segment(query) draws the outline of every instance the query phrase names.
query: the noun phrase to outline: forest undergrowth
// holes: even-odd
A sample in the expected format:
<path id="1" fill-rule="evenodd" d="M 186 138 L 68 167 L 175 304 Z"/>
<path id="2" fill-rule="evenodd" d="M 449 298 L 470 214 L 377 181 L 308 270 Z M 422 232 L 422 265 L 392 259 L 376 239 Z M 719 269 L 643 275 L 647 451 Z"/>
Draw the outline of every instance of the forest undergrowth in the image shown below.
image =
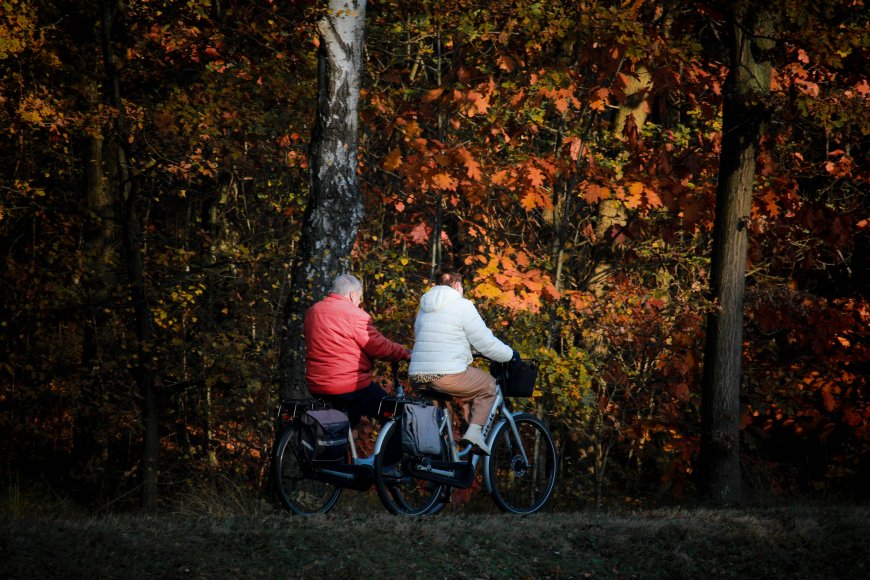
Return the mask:
<path id="1" fill-rule="evenodd" d="M 866 547 L 870 541 L 870 506 L 814 503 L 720 509 L 699 507 L 615 508 L 549 512 L 521 517 L 500 514 L 481 500 L 450 508 L 436 517 L 404 518 L 386 514 L 372 494 L 348 494 L 329 515 L 304 518 L 290 516 L 264 500 L 238 497 L 189 498 L 153 516 L 114 513 L 84 514 L 67 507 L 8 502 L 0 516 L 0 577 L 9 579 L 43 577 L 84 578 L 353 578 L 376 577 L 429 578 L 862 578 L 870 572 Z"/>

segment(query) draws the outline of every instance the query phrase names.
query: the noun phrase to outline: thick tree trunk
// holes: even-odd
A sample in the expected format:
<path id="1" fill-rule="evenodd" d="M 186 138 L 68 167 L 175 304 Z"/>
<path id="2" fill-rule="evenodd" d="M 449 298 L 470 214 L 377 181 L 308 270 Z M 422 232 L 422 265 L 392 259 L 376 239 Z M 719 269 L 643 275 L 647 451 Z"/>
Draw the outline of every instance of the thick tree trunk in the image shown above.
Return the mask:
<path id="1" fill-rule="evenodd" d="M 707 499 L 719 505 L 734 504 L 742 499 L 739 437 L 744 281 L 747 250 L 747 221 L 750 215 L 756 153 L 761 135 L 766 127 L 767 112 L 763 99 L 769 91 L 771 67 L 756 55 L 759 45 L 756 29 L 761 22 L 751 2 L 738 3 L 732 18 L 731 55 L 730 71 L 725 83 L 723 113 L 723 131 L 711 267 L 711 288 L 714 308 L 708 317 L 702 388 L 702 414 L 699 480 L 701 493 Z"/>
<path id="2" fill-rule="evenodd" d="M 280 378 L 282 397 L 304 395 L 304 339 L 302 331 L 302 321 L 305 311 L 312 303 L 326 294 L 334 277 L 345 269 L 363 216 L 363 206 L 357 173 L 358 135 L 358 108 L 362 60 L 365 0 L 330 0 L 327 13 L 318 23 L 320 42 L 318 61 L 318 104 L 316 121 L 310 146 L 310 193 L 300 244 L 300 254 L 293 268 L 290 295 L 284 310 L 286 324 L 281 337 Z"/>

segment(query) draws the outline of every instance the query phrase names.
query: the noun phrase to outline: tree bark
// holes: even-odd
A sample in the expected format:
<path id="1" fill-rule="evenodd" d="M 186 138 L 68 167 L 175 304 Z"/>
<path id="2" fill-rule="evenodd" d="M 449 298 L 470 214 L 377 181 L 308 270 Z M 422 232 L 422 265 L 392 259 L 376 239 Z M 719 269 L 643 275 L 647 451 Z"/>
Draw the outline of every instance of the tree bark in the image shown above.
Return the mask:
<path id="1" fill-rule="evenodd" d="M 142 463 L 141 473 L 142 481 L 141 505 L 145 511 L 152 512 L 156 509 L 158 492 L 159 421 L 152 350 L 153 344 L 153 325 L 146 287 L 144 266 L 139 235 L 140 226 L 137 212 L 138 192 L 129 169 L 128 130 L 124 103 L 122 98 L 120 78 L 115 62 L 112 32 L 117 25 L 123 30 L 124 5 L 110 0 L 102 0 L 102 36 L 104 64 L 108 81 L 109 102 L 117 110 L 110 156 L 115 168 L 115 178 L 121 205 L 120 224 L 130 296 L 134 311 L 134 326 L 137 349 L 137 361 L 133 371 L 137 382 L 143 434 Z"/>
<path id="2" fill-rule="evenodd" d="M 106 325 L 106 304 L 110 301 L 111 289 L 116 282 L 112 270 L 117 267 L 114 244 L 116 219 L 113 193 L 108 186 L 104 155 L 104 127 L 96 123 L 88 128 L 83 140 L 84 185 L 83 200 L 86 211 L 85 226 L 82 233 L 85 269 L 80 282 L 86 297 L 86 320 L 82 327 L 82 365 L 91 378 L 82 388 L 81 399 L 84 403 L 76 415 L 73 456 L 78 464 L 85 465 L 94 460 L 104 467 L 109 459 L 109 440 L 105 422 L 107 395 L 102 377 L 105 354 L 100 347 L 114 331 Z M 99 104 L 100 96 L 96 82 L 86 80 L 80 88 L 90 109 L 95 110 Z"/>
<path id="3" fill-rule="evenodd" d="M 318 59 L 318 101 L 316 119 L 309 150 L 310 168 L 310 192 L 300 243 L 300 253 L 292 271 L 290 295 L 284 309 L 285 326 L 281 335 L 280 378 L 281 397 L 304 396 L 304 357 L 305 347 L 302 325 L 305 309 L 326 294 L 334 277 L 345 269 L 363 216 L 363 207 L 358 178 L 358 111 L 366 0 L 330 0 L 327 12 L 317 23 L 320 40 Z"/>
<path id="4" fill-rule="evenodd" d="M 702 385 L 701 438 L 699 464 L 699 489 L 704 498 L 718 505 L 734 504 L 742 500 L 739 431 L 744 287 L 747 250 L 747 224 L 750 216 L 755 163 L 759 140 L 766 127 L 768 114 L 763 98 L 769 92 L 771 68 L 759 51 L 765 43 L 756 32 L 767 23 L 763 14 L 755 12 L 761 8 L 755 3 L 744 1 L 736 4 L 731 19 L 730 69 L 724 86 L 723 128 L 711 267 L 711 290 L 714 307 L 708 316 Z"/>

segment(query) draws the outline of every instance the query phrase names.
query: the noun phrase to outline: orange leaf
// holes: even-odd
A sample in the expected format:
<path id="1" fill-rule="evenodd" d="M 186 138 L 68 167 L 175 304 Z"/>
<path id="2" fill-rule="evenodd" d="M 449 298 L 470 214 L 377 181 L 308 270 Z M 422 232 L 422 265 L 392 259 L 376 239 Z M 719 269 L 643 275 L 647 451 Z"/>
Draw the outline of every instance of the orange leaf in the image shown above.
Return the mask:
<path id="1" fill-rule="evenodd" d="M 764 203 L 764 207 L 768 215 L 772 217 L 777 217 L 781 212 L 778 202 L 778 194 L 772 189 L 768 189 L 764 194 L 762 200 Z"/>
<path id="2" fill-rule="evenodd" d="M 481 178 L 480 165 L 474 159 L 470 152 L 465 147 L 461 147 L 456 150 L 456 155 L 462 164 L 465 165 L 467 175 L 470 179 L 477 180 Z"/>
<path id="3" fill-rule="evenodd" d="M 453 177 L 446 173 L 441 172 L 431 177 L 432 184 L 439 189 L 454 191 L 457 189 L 458 183 Z"/>
<path id="4" fill-rule="evenodd" d="M 497 57 L 496 61 L 499 67 L 503 70 L 509 73 L 514 71 L 516 69 L 516 65 L 511 57 L 505 55 L 501 55 Z"/>
<path id="5" fill-rule="evenodd" d="M 582 195 L 583 198 L 586 202 L 591 204 L 596 203 L 603 199 L 609 199 L 611 196 L 611 191 L 609 188 L 603 187 L 595 183 L 588 183 Z"/>
<path id="6" fill-rule="evenodd" d="M 626 189 L 625 187 L 626 195 L 624 201 L 627 207 L 631 209 L 637 209 L 642 204 L 642 197 L 644 190 L 643 184 L 639 182 L 631 182 Z"/>
<path id="7" fill-rule="evenodd" d="M 516 261 L 519 266 L 523 268 L 529 267 L 530 260 L 528 254 L 521 251 L 516 253 Z"/>
<path id="8" fill-rule="evenodd" d="M 537 196 L 535 190 L 529 189 L 520 201 L 521 206 L 527 211 L 531 211 L 535 209 L 537 205 Z"/>
<path id="9" fill-rule="evenodd" d="M 662 207 L 663 203 L 658 193 L 650 189 L 645 189 L 645 194 L 647 205 L 652 208 L 657 208 Z"/>
<path id="10" fill-rule="evenodd" d="M 466 100 L 471 103 L 466 112 L 470 116 L 474 116 L 478 114 L 486 114 L 489 108 L 489 96 L 485 96 L 477 91 L 471 90 L 466 94 Z"/>
<path id="11" fill-rule="evenodd" d="M 511 181 L 510 176 L 509 170 L 501 170 L 492 175 L 492 182 L 496 185 L 505 185 Z"/>
<path id="12" fill-rule="evenodd" d="M 401 153 L 399 149 L 394 149 L 388 154 L 383 163 L 383 168 L 389 171 L 394 171 L 401 165 L 402 161 Z"/>
<path id="13" fill-rule="evenodd" d="M 837 407 L 837 401 L 832 391 L 832 386 L 829 382 L 822 387 L 821 391 L 822 399 L 825 409 L 829 412 L 834 411 Z"/>
<path id="14" fill-rule="evenodd" d="M 443 88 L 439 88 L 428 91 L 427 94 L 422 97 L 422 102 L 428 103 L 434 101 L 438 98 L 443 94 L 444 90 Z"/>
<path id="15" fill-rule="evenodd" d="M 530 182 L 534 187 L 541 187 L 544 182 L 544 176 L 543 172 L 536 167 L 530 165 L 526 170 L 526 176 Z"/>
<path id="16" fill-rule="evenodd" d="M 593 110 L 602 111 L 606 110 L 607 106 L 607 102 L 610 95 L 609 89 L 605 88 L 601 88 L 595 91 L 595 98 L 591 101 L 589 106 Z"/>

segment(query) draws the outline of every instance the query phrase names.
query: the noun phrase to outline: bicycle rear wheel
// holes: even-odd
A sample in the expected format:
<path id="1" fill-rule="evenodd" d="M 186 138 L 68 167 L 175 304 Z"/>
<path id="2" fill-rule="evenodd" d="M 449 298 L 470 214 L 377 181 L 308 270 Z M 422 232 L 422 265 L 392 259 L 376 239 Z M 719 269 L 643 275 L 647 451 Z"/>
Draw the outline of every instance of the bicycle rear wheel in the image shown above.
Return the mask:
<path id="1" fill-rule="evenodd" d="M 391 513 L 401 515 L 420 515 L 439 512 L 445 497 L 450 497 L 446 494 L 442 495 L 442 491 L 446 491 L 446 485 L 412 477 L 406 474 L 400 461 L 394 460 L 401 456 L 401 432 L 396 421 L 390 421 L 383 426 L 384 436 L 380 452 L 376 455 L 374 464 L 375 472 L 375 486 L 379 497 L 384 505 Z M 446 444 L 442 439 L 442 450 L 440 458 L 446 460 L 448 456 Z"/>
<path id="2" fill-rule="evenodd" d="M 329 483 L 309 478 L 300 459 L 299 447 L 300 443 L 300 430 L 298 424 L 294 422 L 289 425 L 282 434 L 277 445 L 273 462 L 275 491 L 283 506 L 292 513 L 300 515 L 313 515 L 328 512 L 336 503 L 342 492 L 342 488 Z"/>
<path id="3" fill-rule="evenodd" d="M 527 413 L 521 413 L 514 417 L 519 435 L 519 442 L 513 432 L 510 423 L 506 421 L 500 424 L 491 446 L 491 455 L 488 459 L 487 474 L 495 503 L 505 512 L 521 514 L 535 513 L 544 507 L 554 493 L 557 468 L 555 446 L 548 429 L 540 419 Z M 526 460 L 523 456 L 524 449 Z"/>

